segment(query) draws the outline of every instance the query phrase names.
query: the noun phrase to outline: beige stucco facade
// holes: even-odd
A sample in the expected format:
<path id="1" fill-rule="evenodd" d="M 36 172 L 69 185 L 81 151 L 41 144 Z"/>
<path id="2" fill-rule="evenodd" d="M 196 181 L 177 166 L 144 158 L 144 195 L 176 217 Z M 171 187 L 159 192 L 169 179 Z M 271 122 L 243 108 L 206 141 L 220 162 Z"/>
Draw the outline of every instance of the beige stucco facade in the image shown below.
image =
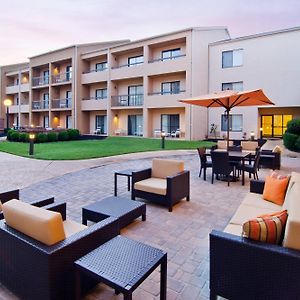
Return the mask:
<path id="1" fill-rule="evenodd" d="M 177 100 L 221 90 L 223 83 L 242 82 L 243 90 L 263 88 L 267 96 L 276 103 L 276 108 L 259 108 L 255 107 L 237 108 L 231 113 L 242 115 L 242 127 L 240 131 L 231 133 L 233 138 L 241 138 L 243 133 L 254 131 L 258 137 L 261 124 L 261 115 L 272 113 L 290 113 L 295 117 L 300 115 L 300 95 L 296 80 L 299 76 L 300 65 L 297 58 L 300 48 L 300 28 L 285 30 L 278 32 L 234 39 L 230 39 L 227 29 L 223 27 L 210 27 L 206 28 L 193 28 L 131 42 L 127 40 L 72 46 L 29 58 L 29 63 L 1 67 L 1 117 L 5 119 L 4 98 L 10 98 L 14 103 L 9 109 L 9 125 L 71 128 L 76 128 L 86 134 L 100 133 L 110 135 L 141 135 L 145 137 L 159 136 L 159 131 L 163 130 L 170 134 L 179 128 L 181 138 L 190 139 L 203 139 L 208 133 L 211 123 L 217 124 L 221 136 L 221 121 L 222 109 L 209 109 L 182 104 Z M 242 49 L 242 65 L 222 68 L 222 52 Z"/>

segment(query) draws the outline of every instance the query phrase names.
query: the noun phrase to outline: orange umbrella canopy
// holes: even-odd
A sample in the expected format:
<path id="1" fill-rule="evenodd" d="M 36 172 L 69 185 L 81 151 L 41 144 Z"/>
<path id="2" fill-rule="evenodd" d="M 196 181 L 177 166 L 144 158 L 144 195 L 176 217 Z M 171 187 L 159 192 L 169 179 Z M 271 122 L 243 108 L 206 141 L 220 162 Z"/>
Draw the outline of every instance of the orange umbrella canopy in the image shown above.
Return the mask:
<path id="1" fill-rule="evenodd" d="M 213 93 L 193 98 L 188 99 L 180 100 L 179 101 L 184 103 L 207 107 L 222 107 L 229 111 L 234 107 L 239 106 L 247 106 L 270 105 L 275 105 L 272 101 L 268 99 L 261 89 L 257 90 L 239 91 L 227 90 Z"/>

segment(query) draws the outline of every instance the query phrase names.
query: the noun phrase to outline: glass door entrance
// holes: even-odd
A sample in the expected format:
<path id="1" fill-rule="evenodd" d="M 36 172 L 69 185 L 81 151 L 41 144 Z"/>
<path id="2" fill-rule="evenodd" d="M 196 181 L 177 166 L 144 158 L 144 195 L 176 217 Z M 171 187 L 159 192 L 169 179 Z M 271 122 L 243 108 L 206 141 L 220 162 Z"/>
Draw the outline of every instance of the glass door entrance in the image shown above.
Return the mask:
<path id="1" fill-rule="evenodd" d="M 292 115 L 281 115 L 277 114 L 279 115 L 263 115 L 262 114 L 261 119 L 262 137 L 282 137 L 286 129 L 287 123 L 288 121 L 292 120 Z"/>

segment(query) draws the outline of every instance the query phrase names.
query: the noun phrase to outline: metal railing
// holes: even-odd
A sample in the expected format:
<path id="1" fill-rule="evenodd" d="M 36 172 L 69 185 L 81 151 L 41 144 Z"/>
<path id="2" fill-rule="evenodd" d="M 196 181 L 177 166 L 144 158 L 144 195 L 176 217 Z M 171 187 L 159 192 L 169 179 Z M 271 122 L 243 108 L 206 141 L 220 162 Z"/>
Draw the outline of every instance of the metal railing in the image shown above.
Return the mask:
<path id="1" fill-rule="evenodd" d="M 149 60 L 148 63 L 152 63 L 160 61 L 166 61 L 173 60 L 177 59 L 181 57 L 185 57 L 187 55 L 185 54 L 179 54 L 181 55 L 171 56 L 162 58 L 152 59 L 154 60 Z"/>
<path id="2" fill-rule="evenodd" d="M 64 99 L 58 99 L 52 100 L 52 108 L 54 109 L 67 108 L 71 108 L 72 106 L 72 98 L 66 98 Z"/>
<path id="3" fill-rule="evenodd" d="M 61 83 L 68 82 L 72 80 L 72 73 L 70 70 L 69 72 L 61 73 L 60 73 L 56 75 L 52 75 L 52 83 Z"/>
<path id="4" fill-rule="evenodd" d="M 48 85 L 49 83 L 49 76 L 42 76 L 38 77 L 33 77 L 32 80 L 32 86 L 37 86 Z"/>
<path id="5" fill-rule="evenodd" d="M 83 74 L 87 74 L 96 72 L 100 72 L 105 71 L 109 68 L 107 67 L 103 67 L 105 68 L 91 69 L 89 71 L 85 71 L 81 73 Z"/>
<path id="6" fill-rule="evenodd" d="M 174 91 L 163 91 L 148 93 L 149 96 L 156 95 L 170 95 L 184 93 L 187 91 L 185 90 L 176 90 Z"/>
<path id="7" fill-rule="evenodd" d="M 48 109 L 49 109 L 49 101 L 42 101 L 44 100 L 40 101 L 40 100 L 38 101 L 32 101 L 32 110 Z"/>
<path id="8" fill-rule="evenodd" d="M 144 95 L 142 94 L 136 94 L 134 95 L 124 95 L 112 96 L 111 99 L 111 106 L 141 106 L 143 105 Z"/>
<path id="9" fill-rule="evenodd" d="M 84 100 L 103 100 L 107 99 L 107 95 L 106 97 L 97 97 L 93 96 L 91 97 L 85 97 L 81 99 Z"/>
<path id="10" fill-rule="evenodd" d="M 121 68 L 134 66 L 143 64 L 145 62 L 137 62 L 135 63 L 125 64 L 113 67 L 110 69 L 117 69 Z"/>

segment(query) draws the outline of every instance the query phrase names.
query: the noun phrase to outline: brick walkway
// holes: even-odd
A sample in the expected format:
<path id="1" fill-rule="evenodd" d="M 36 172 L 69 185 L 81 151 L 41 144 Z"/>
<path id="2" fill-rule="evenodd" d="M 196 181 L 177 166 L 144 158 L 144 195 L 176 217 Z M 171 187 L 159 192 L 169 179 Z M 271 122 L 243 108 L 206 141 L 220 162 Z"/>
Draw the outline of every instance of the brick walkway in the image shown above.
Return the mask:
<path id="1" fill-rule="evenodd" d="M 223 229 L 239 205 L 245 195 L 249 190 L 249 178 L 246 179 L 246 185 L 242 186 L 240 182 L 231 183 L 229 188 L 225 182 L 216 181 L 212 186 L 210 182 L 211 178 L 209 170 L 206 182 L 198 177 L 199 167 L 198 157 L 195 152 L 191 151 L 184 154 L 168 156 L 172 158 L 185 160 L 185 167 L 191 171 L 191 201 L 187 202 L 184 200 L 174 207 L 173 212 L 169 213 L 166 208 L 147 203 L 147 222 L 137 220 L 122 231 L 123 235 L 162 249 L 168 252 L 168 300 L 183 299 L 188 300 L 209 298 L 208 234 L 213 229 Z M 58 200 L 67 202 L 67 213 L 68 217 L 81 223 L 81 207 L 105 197 L 113 195 L 113 177 L 114 171 L 129 168 L 139 168 L 150 167 L 152 158 L 137 158 L 139 159 L 111 163 L 106 165 L 92 167 L 39 182 L 21 190 L 21 197 L 25 199 L 47 197 L 53 195 Z M 134 293 L 134 299 L 159 299 L 159 271 L 155 271 Z M 122 294 L 116 296 L 113 290 L 101 284 L 87 295 L 85 300 L 99 299 L 104 300 L 123 299 Z M 287 157 L 282 158 L 282 173 L 288 173 L 292 170 L 300 171 L 300 160 Z M 127 191 L 127 182 L 125 177 L 118 177 L 118 194 L 129 198 L 131 193 Z M 0 285 L 0 299 L 18 299 L 4 287 Z M 261 178 L 270 171 L 263 168 L 259 173 Z"/>

